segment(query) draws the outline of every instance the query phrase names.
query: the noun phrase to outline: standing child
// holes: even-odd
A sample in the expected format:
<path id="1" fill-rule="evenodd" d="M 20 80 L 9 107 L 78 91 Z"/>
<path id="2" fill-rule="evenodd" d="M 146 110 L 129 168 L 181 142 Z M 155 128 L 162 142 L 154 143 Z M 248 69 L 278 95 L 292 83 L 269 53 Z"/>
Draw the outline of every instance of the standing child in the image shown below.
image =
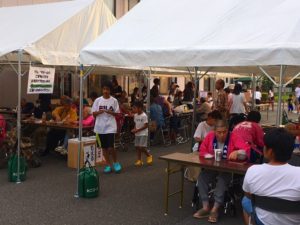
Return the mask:
<path id="1" fill-rule="evenodd" d="M 142 153 L 144 153 L 147 157 L 146 161 L 148 165 L 151 165 L 153 161 L 153 157 L 149 154 L 147 150 L 148 136 L 148 120 L 147 116 L 143 111 L 143 106 L 142 102 L 136 102 L 133 107 L 133 110 L 135 114 L 134 117 L 135 127 L 132 131 L 135 135 L 135 145 L 137 152 L 137 161 L 135 162 L 135 166 L 142 166 L 143 162 L 141 158 Z"/>
<path id="2" fill-rule="evenodd" d="M 207 94 L 207 101 L 209 104 L 212 109 L 213 103 L 213 99 L 212 94 L 213 93 L 209 92 Z"/>
<path id="3" fill-rule="evenodd" d="M 290 94 L 288 100 L 288 112 L 293 112 L 293 99 L 292 94 Z"/>
<path id="4" fill-rule="evenodd" d="M 111 89 L 112 87 L 110 83 L 105 83 L 102 87 L 102 91 L 103 95 L 95 100 L 92 107 L 93 116 L 94 116 L 96 120 L 95 124 L 94 131 L 99 137 L 103 151 L 104 158 L 107 164 L 104 169 L 104 173 L 109 173 L 113 170 L 117 173 L 121 172 L 122 168 L 120 164 L 117 160 L 117 156 L 116 151 L 114 148 L 114 137 L 117 130 L 117 126 L 115 118 L 116 114 L 119 113 L 119 107 L 117 99 L 116 99 L 110 95 Z M 110 153 L 112 156 L 113 163 L 111 163 L 110 158 Z"/>

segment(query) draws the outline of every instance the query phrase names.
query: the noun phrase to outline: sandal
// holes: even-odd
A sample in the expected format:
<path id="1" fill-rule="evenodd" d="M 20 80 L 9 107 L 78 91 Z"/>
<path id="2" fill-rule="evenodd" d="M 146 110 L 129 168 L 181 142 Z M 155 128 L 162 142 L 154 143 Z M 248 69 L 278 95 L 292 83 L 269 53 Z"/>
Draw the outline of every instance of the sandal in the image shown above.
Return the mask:
<path id="1" fill-rule="evenodd" d="M 218 221 L 218 212 L 210 212 L 208 220 L 208 222 L 213 223 L 217 223 Z"/>
<path id="2" fill-rule="evenodd" d="M 193 214 L 193 217 L 199 219 L 209 217 L 210 213 L 210 211 L 204 210 L 203 208 L 197 211 L 197 212 Z"/>

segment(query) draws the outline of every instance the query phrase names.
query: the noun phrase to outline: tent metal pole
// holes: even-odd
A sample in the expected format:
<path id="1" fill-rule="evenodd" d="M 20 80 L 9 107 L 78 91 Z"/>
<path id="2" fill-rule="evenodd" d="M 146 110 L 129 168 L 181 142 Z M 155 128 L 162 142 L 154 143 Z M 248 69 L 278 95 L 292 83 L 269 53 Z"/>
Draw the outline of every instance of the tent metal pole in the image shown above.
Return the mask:
<path id="1" fill-rule="evenodd" d="M 295 79 L 300 76 L 300 72 L 298 73 L 294 76 L 288 81 L 283 85 L 286 86 L 289 84 Z"/>
<path id="2" fill-rule="evenodd" d="M 278 85 L 268 73 L 260 66 L 258 66 L 258 67 L 263 74 L 268 77 L 271 82 L 275 85 L 277 86 Z"/>
<path id="3" fill-rule="evenodd" d="M 22 72 L 21 63 L 22 59 L 22 55 L 23 53 L 21 49 L 18 52 L 18 95 L 17 120 L 17 180 L 16 182 L 17 184 L 21 183 L 20 176 L 20 157 L 21 135 L 21 96 L 21 86 Z"/>
<path id="4" fill-rule="evenodd" d="M 251 106 L 252 110 L 255 110 L 256 106 L 255 96 L 256 88 L 256 78 L 255 74 L 252 73 L 252 108 Z"/>
<path id="5" fill-rule="evenodd" d="M 74 196 L 75 198 L 79 198 L 79 180 L 80 164 L 80 160 L 82 148 L 82 130 L 83 104 L 83 75 L 84 77 L 83 70 L 83 65 L 81 65 L 80 68 L 80 77 L 79 75 L 80 81 L 80 94 L 79 115 L 79 133 L 78 137 L 79 143 L 77 161 L 77 173 L 76 192 Z M 77 71 L 76 72 L 77 74 Z"/>
<path id="6" fill-rule="evenodd" d="M 85 74 L 83 71 L 83 65 L 80 65 L 80 72 L 79 76 L 80 80 L 80 95 L 79 116 L 79 126 L 78 133 L 79 133 L 78 137 L 79 143 L 77 161 L 77 174 L 76 191 L 74 195 L 75 198 L 79 198 L 79 180 L 80 164 L 80 160 L 82 149 L 82 131 L 83 127 L 82 123 L 83 117 L 83 80 L 87 78 L 91 73 L 94 70 L 95 66 L 90 67 L 86 72 Z M 77 68 L 75 72 L 77 75 Z"/>
<path id="7" fill-rule="evenodd" d="M 199 81 L 197 71 L 198 73 L 198 67 L 195 67 L 194 70 L 194 80 L 195 86 L 194 91 L 193 106 L 193 110 L 192 127 L 192 136 L 193 137 L 195 131 L 195 127 L 196 111 L 197 111 L 196 108 L 196 100 L 198 87 L 198 83 Z M 194 144 L 194 139 L 192 138 L 191 144 L 191 152 Z"/>
<path id="8" fill-rule="evenodd" d="M 148 119 L 149 122 L 150 120 L 150 90 L 151 74 L 151 66 L 147 75 L 144 71 L 145 76 L 146 74 L 147 84 L 147 103 L 146 112 Z M 148 145 L 150 148 L 150 129 L 148 129 Z"/>
<path id="9" fill-rule="evenodd" d="M 281 106 L 282 100 L 282 90 L 283 84 L 282 80 L 284 75 L 284 71 L 285 69 L 283 65 L 280 65 L 280 74 L 279 78 L 278 95 L 278 103 L 276 119 L 276 125 L 277 127 L 281 125 L 282 121 L 282 104 Z"/>

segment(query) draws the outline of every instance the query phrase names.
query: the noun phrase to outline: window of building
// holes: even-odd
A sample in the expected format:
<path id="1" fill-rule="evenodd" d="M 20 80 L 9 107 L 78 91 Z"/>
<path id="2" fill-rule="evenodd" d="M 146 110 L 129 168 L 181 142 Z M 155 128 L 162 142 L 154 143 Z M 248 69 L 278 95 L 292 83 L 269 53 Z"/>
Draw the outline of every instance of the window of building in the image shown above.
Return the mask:
<path id="1" fill-rule="evenodd" d="M 54 85 L 53 94 L 52 98 L 59 98 L 63 95 L 72 96 L 71 94 L 72 90 L 72 73 L 64 72 L 59 72 L 55 73 Z"/>

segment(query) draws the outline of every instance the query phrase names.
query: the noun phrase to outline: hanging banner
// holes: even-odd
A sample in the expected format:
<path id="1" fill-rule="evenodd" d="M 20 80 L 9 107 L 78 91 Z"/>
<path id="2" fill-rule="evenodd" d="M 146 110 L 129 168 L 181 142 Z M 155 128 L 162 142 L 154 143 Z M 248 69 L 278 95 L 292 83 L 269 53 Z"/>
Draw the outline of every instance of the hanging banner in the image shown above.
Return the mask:
<path id="1" fill-rule="evenodd" d="M 29 72 L 28 81 L 27 94 L 49 94 L 53 93 L 54 80 L 55 72 L 55 68 L 35 67 L 31 66 Z"/>

